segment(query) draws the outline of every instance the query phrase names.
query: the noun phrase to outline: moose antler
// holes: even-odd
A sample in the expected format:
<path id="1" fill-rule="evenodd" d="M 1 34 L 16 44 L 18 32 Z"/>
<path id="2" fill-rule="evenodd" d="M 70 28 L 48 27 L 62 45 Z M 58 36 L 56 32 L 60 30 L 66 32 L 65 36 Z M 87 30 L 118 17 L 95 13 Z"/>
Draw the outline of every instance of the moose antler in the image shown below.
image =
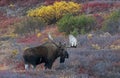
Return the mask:
<path id="1" fill-rule="evenodd" d="M 53 40 L 53 36 L 52 38 L 50 31 L 48 34 L 48 37 L 52 43 L 56 45 L 58 47 L 59 47 Z"/>
<path id="2" fill-rule="evenodd" d="M 50 40 L 54 40 L 53 39 L 50 32 L 48 33 L 48 37 Z"/>

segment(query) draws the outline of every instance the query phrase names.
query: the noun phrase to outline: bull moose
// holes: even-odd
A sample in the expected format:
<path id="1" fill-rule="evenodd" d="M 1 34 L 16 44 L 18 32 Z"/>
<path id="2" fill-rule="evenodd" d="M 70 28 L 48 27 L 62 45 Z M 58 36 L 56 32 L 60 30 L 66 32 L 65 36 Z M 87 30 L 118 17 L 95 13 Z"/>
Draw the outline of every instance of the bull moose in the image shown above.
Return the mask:
<path id="1" fill-rule="evenodd" d="M 51 41 L 46 42 L 43 44 L 36 47 L 29 48 L 24 51 L 23 56 L 25 65 L 25 69 L 28 69 L 29 66 L 32 65 L 34 69 L 38 64 L 44 63 L 45 69 L 51 69 L 54 62 L 59 56 L 60 58 L 60 63 L 64 63 L 65 59 L 69 57 L 69 55 L 66 49 L 66 45 L 62 44 L 61 42 L 57 43 L 54 42 L 50 34 L 48 36 L 50 40 Z"/>

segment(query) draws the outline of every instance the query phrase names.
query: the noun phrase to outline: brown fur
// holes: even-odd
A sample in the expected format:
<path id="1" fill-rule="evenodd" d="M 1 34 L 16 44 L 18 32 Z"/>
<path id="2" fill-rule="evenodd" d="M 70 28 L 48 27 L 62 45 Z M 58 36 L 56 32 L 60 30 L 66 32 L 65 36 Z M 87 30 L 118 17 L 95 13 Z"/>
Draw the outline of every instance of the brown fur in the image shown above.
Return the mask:
<path id="1" fill-rule="evenodd" d="M 27 64 L 32 64 L 35 68 L 36 66 L 37 65 L 41 63 L 45 63 L 45 68 L 47 68 L 51 69 L 53 63 L 58 57 L 62 57 L 61 58 L 63 61 L 60 63 L 64 62 L 64 61 L 66 57 L 67 55 L 68 57 L 68 54 L 66 50 L 62 50 L 65 49 L 59 45 L 59 47 L 54 44 L 51 42 L 47 42 L 39 46 L 31 48 L 26 49 L 24 52 L 23 57 L 26 65 Z"/>

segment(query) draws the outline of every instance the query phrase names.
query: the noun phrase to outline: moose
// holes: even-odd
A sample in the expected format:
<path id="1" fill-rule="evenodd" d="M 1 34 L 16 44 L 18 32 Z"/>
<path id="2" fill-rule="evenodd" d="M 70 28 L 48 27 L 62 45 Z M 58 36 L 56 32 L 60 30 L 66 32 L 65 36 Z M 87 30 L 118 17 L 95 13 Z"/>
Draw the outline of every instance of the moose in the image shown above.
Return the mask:
<path id="1" fill-rule="evenodd" d="M 54 62 L 59 56 L 60 58 L 60 63 L 64 63 L 66 58 L 69 58 L 69 55 L 66 49 L 67 48 L 69 48 L 65 46 L 67 45 L 60 43 L 62 42 L 57 43 L 53 41 L 53 39 L 49 33 L 48 35 L 48 39 L 49 37 L 50 41 L 43 43 L 43 44 L 36 47 L 29 48 L 24 51 L 23 56 L 25 65 L 25 69 L 29 69 L 27 68 L 30 67 L 31 64 L 33 68 L 36 68 L 36 66 L 42 63 L 46 63 L 44 65 L 45 69 L 51 69 Z"/>

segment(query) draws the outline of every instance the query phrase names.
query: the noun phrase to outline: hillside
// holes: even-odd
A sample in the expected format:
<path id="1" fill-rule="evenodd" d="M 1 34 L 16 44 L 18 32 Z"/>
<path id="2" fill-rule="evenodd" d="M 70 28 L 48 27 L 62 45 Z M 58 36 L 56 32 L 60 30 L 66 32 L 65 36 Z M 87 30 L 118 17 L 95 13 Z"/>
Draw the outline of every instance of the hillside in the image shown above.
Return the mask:
<path id="1" fill-rule="evenodd" d="M 120 1 L 108 0 L 107 1 L 101 0 L 66 0 L 68 2 L 61 2 L 61 0 L 25 0 L 0 0 L 0 78 L 56 78 L 120 78 Z M 62 64 L 59 63 L 60 58 L 56 59 L 51 70 L 45 70 L 44 68 L 44 64 L 39 64 L 34 71 L 32 68 L 28 70 L 25 70 L 24 66 L 23 53 L 26 48 L 34 47 L 40 45 L 41 45 L 47 41 L 49 41 L 48 36 L 49 31 L 51 33 L 56 43 L 60 42 L 65 43 L 69 46 L 69 42 L 68 35 L 71 34 L 75 35 L 78 41 L 78 45 L 77 48 L 66 48 L 69 54 L 69 58 L 65 60 L 66 61 Z M 59 1 L 57 2 L 53 3 L 55 2 L 53 1 Z M 73 3 L 76 2 L 75 4 Z"/>

